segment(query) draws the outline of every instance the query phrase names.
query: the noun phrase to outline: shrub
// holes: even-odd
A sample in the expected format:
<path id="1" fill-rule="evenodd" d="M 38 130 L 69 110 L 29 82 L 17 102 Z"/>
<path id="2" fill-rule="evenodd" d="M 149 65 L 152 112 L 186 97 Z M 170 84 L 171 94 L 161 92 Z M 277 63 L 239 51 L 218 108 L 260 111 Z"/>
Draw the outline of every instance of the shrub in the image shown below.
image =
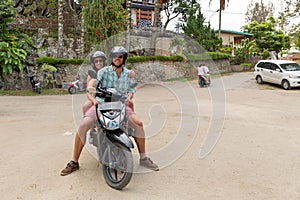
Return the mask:
<path id="1" fill-rule="evenodd" d="M 155 60 L 160 61 L 183 61 L 184 59 L 184 57 L 177 55 L 175 56 L 139 56 L 129 57 L 127 61 L 130 63 L 142 62 L 149 61 L 157 61 Z"/>
<path id="2" fill-rule="evenodd" d="M 41 58 L 37 58 L 36 61 L 38 64 L 42 64 L 46 63 L 50 65 L 54 65 L 54 66 L 58 64 L 77 64 L 75 65 L 82 64 L 84 61 L 84 59 L 70 59 L 60 58 L 44 57 L 39 57 Z"/>
<path id="3" fill-rule="evenodd" d="M 186 55 L 189 60 L 194 61 L 210 60 L 210 59 L 214 60 L 223 59 L 227 59 L 231 58 L 231 55 L 225 53 L 215 52 L 205 52 L 207 53 L 197 54 L 188 54 Z"/>

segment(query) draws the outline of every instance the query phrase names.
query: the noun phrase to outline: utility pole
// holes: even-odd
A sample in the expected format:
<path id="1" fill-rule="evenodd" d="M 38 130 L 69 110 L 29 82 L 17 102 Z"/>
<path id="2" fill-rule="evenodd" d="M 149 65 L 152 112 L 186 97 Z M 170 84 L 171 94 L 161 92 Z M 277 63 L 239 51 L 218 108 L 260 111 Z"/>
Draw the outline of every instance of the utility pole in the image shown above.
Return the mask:
<path id="1" fill-rule="evenodd" d="M 219 39 L 221 36 L 221 18 L 222 6 L 220 1 L 219 15 L 219 22 L 218 35 Z"/>

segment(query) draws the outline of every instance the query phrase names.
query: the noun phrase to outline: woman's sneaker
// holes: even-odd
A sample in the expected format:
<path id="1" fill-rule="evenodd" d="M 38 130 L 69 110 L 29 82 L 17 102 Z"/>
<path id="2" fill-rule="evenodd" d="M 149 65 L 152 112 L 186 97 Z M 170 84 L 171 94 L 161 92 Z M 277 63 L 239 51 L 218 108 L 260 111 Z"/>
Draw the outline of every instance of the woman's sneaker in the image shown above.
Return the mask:
<path id="1" fill-rule="evenodd" d="M 155 171 L 159 171 L 159 169 L 157 165 L 148 157 L 144 157 L 146 158 L 140 159 L 140 166 L 143 166 L 150 169 Z"/>
<path id="2" fill-rule="evenodd" d="M 62 170 L 60 175 L 63 176 L 67 175 L 79 169 L 79 163 L 73 162 L 75 161 L 71 161 L 67 164 L 66 168 L 65 168 Z"/>

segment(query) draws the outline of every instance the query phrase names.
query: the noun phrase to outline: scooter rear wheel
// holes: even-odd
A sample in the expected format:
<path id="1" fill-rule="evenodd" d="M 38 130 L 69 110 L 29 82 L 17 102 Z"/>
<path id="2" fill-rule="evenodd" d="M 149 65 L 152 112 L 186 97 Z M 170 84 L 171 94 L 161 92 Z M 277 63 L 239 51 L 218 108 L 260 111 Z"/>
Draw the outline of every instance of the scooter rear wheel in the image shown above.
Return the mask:
<path id="1" fill-rule="evenodd" d="M 69 94 L 71 94 L 71 95 L 76 93 L 76 88 L 72 86 L 73 87 L 69 87 L 68 90 Z"/>
<path id="2" fill-rule="evenodd" d="M 205 84 L 203 79 L 199 79 L 198 82 L 198 83 L 200 87 L 204 87 L 204 83 Z"/>

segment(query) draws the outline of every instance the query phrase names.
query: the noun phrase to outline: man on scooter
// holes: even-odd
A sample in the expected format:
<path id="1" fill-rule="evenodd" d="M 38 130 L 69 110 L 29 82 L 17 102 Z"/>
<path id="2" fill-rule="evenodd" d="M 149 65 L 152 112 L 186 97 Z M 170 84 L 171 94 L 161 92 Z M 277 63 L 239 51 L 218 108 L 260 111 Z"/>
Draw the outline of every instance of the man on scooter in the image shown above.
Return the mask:
<path id="1" fill-rule="evenodd" d="M 199 65 L 197 69 L 198 71 L 198 76 L 199 80 L 202 79 L 204 79 L 204 83 L 209 83 L 210 81 L 210 75 L 209 68 L 204 64 L 200 64 L 200 67 Z"/>
<path id="2" fill-rule="evenodd" d="M 131 100 L 136 89 L 130 90 L 130 80 L 129 76 L 130 70 L 129 70 L 123 66 L 127 60 L 128 54 L 127 50 L 123 47 L 117 46 L 111 50 L 110 56 L 111 60 L 111 65 L 103 68 L 98 71 L 97 79 L 102 82 L 102 87 L 111 88 L 115 88 L 119 90 L 129 91 L 129 104 Z M 72 159 L 67 165 L 61 172 L 61 175 L 64 176 L 69 174 L 79 169 L 79 158 L 86 141 L 87 131 L 94 126 L 94 123 L 96 119 L 96 113 L 95 106 L 91 106 L 87 111 L 84 118 L 79 127 L 75 137 L 75 140 Z M 158 167 L 148 156 L 147 158 L 145 143 L 145 135 L 144 131 L 143 124 L 139 119 L 134 112 L 131 107 L 127 106 L 126 111 L 127 111 L 128 119 L 130 126 L 135 129 L 135 134 L 134 138 L 138 148 L 140 156 L 140 165 L 156 171 L 160 170 Z M 92 101 L 94 105 L 99 103 L 90 95 L 87 96 Z M 95 81 L 95 79 L 90 81 L 91 83 Z"/>
<path id="3" fill-rule="evenodd" d="M 128 57 L 128 52 L 124 47 L 120 46 L 116 46 L 112 48 L 110 53 L 111 65 L 103 68 L 98 72 L 97 80 L 102 82 L 102 87 L 111 88 L 115 88 L 119 91 L 128 91 L 128 105 L 126 109 L 126 113 L 128 117 L 129 126 L 135 130 L 135 134 L 134 138 L 138 148 L 140 156 L 140 165 L 156 171 L 160 169 L 158 167 L 148 156 L 147 158 L 145 143 L 145 134 L 142 121 L 138 117 L 130 105 L 133 105 L 132 99 L 135 92 L 135 88 L 131 88 L 131 81 L 127 74 L 131 71 L 124 66 Z"/>

